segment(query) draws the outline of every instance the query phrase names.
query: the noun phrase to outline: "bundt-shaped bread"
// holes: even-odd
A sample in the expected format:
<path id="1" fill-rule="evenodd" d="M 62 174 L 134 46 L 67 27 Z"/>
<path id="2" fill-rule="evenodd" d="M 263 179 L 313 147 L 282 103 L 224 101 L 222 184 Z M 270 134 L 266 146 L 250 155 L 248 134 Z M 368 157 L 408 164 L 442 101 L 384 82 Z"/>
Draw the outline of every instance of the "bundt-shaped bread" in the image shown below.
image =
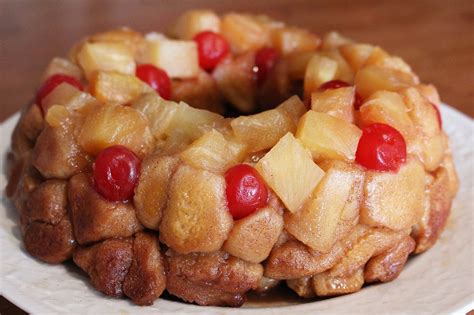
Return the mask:
<path id="1" fill-rule="evenodd" d="M 151 305 L 165 290 L 183 300 L 203 305 L 241 306 L 249 289 L 264 292 L 284 282 L 301 297 L 340 295 L 360 290 L 365 283 L 391 281 L 399 275 L 409 255 L 424 252 L 436 242 L 446 223 L 459 183 L 439 111 L 440 99 L 434 86 L 422 84 L 407 63 L 376 46 L 357 43 L 332 32 L 322 38 L 312 32 L 260 16 L 231 13 L 220 17 L 211 11 L 195 10 L 181 16 L 166 35 L 155 33 L 144 35 L 125 28 L 89 36 L 74 47 L 68 59 L 54 58 L 47 68 L 35 102 L 25 108 L 12 136 L 12 158 L 7 193 L 18 211 L 26 250 L 33 256 L 48 263 L 60 263 L 71 259 L 88 274 L 95 289 L 112 297 L 128 296 L 137 305 Z"/>

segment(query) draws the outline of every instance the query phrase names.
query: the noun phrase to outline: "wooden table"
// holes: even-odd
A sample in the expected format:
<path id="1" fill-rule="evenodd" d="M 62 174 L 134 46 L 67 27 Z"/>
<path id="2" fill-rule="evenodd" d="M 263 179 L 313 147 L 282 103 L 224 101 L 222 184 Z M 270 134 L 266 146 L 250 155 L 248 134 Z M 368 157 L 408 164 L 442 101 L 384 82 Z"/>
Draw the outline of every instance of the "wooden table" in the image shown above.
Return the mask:
<path id="1" fill-rule="evenodd" d="M 123 25 L 129 26 L 140 31 L 159 31 L 168 25 L 186 8 L 212 8 L 219 12 L 234 10 L 264 13 L 292 24 L 307 28 L 321 34 L 334 29 L 358 41 L 379 44 L 390 52 L 402 57 L 411 65 L 423 81 L 433 83 L 438 87 L 443 101 L 474 118 L 474 7 L 471 0 L 436 0 L 412 1 L 326 0 L 287 0 L 247 1 L 225 0 L 216 1 L 202 0 L 198 1 L 178 0 L 159 1 L 145 0 L 133 2 L 126 0 L 107 1 L 89 0 L 84 1 L 74 0 L 52 1 L 0 0 L 0 70 L 0 94 L 2 98 L 0 109 L 0 121 L 4 120 L 32 98 L 43 69 L 53 56 L 64 56 L 72 44 L 85 35 Z M 0 314 L 22 312 L 2 298 L 0 302 Z"/>

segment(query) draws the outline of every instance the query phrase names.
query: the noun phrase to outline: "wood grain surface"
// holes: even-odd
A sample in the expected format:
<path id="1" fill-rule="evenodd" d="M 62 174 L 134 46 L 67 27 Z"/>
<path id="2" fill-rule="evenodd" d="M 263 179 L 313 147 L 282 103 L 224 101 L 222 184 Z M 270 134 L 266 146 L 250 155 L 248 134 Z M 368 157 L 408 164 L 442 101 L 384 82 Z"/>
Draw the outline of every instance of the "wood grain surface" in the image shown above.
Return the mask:
<path id="1" fill-rule="evenodd" d="M 333 29 L 358 41 L 378 44 L 390 52 L 402 57 L 412 66 L 423 82 L 433 83 L 438 87 L 443 101 L 474 118 L 474 5 L 472 0 L 399 0 L 395 1 L 343 0 L 255 0 L 247 1 L 231 0 L 201 1 L 177 0 L 159 1 L 145 0 L 137 1 L 121 0 L 109 1 L 87 0 L 65 0 L 61 1 L 41 0 L 0 0 L 0 93 L 2 100 L 0 106 L 0 121 L 4 120 L 33 98 L 41 74 L 51 57 L 66 55 L 71 45 L 85 35 L 123 25 L 129 26 L 140 31 L 159 31 L 168 25 L 183 11 L 190 8 L 211 8 L 219 12 L 234 10 L 268 14 L 272 17 L 322 34 Z M 2 298 L 0 304 L 0 314 L 21 314 L 20 310 Z"/>

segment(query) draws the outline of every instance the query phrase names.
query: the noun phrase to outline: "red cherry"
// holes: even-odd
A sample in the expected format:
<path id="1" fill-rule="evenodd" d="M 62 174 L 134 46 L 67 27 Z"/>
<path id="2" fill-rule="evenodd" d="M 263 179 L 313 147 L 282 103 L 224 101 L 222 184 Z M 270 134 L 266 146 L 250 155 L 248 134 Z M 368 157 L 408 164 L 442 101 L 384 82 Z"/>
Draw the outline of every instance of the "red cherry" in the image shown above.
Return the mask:
<path id="1" fill-rule="evenodd" d="M 324 83 L 319 87 L 321 90 L 332 89 L 336 89 L 344 87 L 348 87 L 351 85 L 350 84 L 344 81 L 340 80 L 333 80 Z M 362 98 L 356 91 L 354 98 L 353 105 L 355 110 L 359 110 L 363 102 Z"/>
<path id="2" fill-rule="evenodd" d="M 229 169 L 225 174 L 226 185 L 226 193 L 229 210 L 234 219 L 240 219 L 249 215 L 259 208 L 260 208 L 266 205 L 268 200 L 268 193 L 266 185 L 261 177 L 254 168 L 246 164 L 239 164 Z"/>
<path id="3" fill-rule="evenodd" d="M 62 83 L 67 83 L 73 86 L 82 91 L 83 88 L 80 82 L 75 78 L 71 76 L 63 74 L 55 74 L 47 78 L 47 79 L 41 86 L 37 92 L 36 97 L 36 104 L 40 106 L 43 111 L 45 110 L 42 106 L 42 102 L 45 97 L 53 90 Z"/>
<path id="4" fill-rule="evenodd" d="M 115 145 L 102 150 L 97 157 L 93 167 L 93 176 L 95 188 L 97 192 L 107 199 L 113 201 L 125 201 L 129 199 L 133 196 L 135 187 L 138 181 L 139 176 L 140 160 L 134 153 L 125 147 L 120 145 Z"/>
<path id="5" fill-rule="evenodd" d="M 255 65 L 257 68 L 257 81 L 260 86 L 265 80 L 269 73 L 275 65 L 279 57 L 278 51 L 273 48 L 268 47 L 259 49 L 255 56 Z"/>
<path id="6" fill-rule="evenodd" d="M 163 70 L 151 64 L 141 64 L 136 69 L 136 76 L 141 80 L 145 82 L 149 85 L 163 98 L 168 100 L 171 96 L 171 81 L 167 73 Z"/>
<path id="7" fill-rule="evenodd" d="M 437 119 L 439 124 L 440 129 L 442 129 L 442 119 L 441 114 L 439 109 L 436 105 L 432 103 L 432 105 L 435 110 L 437 115 Z"/>
<path id="8" fill-rule="evenodd" d="M 230 50 L 229 45 L 227 41 L 224 37 L 219 34 L 215 33 L 211 31 L 203 31 L 194 36 L 193 39 L 197 44 L 199 59 L 199 63 L 202 68 L 207 71 L 212 71 L 220 61 L 222 61 L 228 54 Z"/>
<path id="9" fill-rule="evenodd" d="M 370 170 L 383 171 L 397 171 L 402 163 L 406 162 L 406 144 L 404 139 L 400 132 L 386 124 L 375 123 L 363 128 L 362 136 L 359 141 L 356 153 L 356 162 Z"/>
<path id="10" fill-rule="evenodd" d="M 350 84 L 344 81 L 340 80 L 331 80 L 333 81 L 328 81 L 322 84 L 319 88 L 323 90 L 330 89 L 336 89 L 344 87 L 349 87 L 350 85 Z"/>

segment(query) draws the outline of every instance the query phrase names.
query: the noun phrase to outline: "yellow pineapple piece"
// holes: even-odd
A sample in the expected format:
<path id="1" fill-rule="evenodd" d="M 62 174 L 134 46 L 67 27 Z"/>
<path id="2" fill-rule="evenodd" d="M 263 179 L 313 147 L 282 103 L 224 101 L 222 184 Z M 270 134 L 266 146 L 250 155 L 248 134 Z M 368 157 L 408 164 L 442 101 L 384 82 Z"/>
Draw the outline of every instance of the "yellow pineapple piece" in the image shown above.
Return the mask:
<path id="1" fill-rule="evenodd" d="M 220 132 L 213 130 L 207 133 L 206 133 L 195 141 L 179 155 L 181 159 L 188 164 L 194 167 L 204 169 L 216 173 L 223 173 L 231 166 L 240 162 L 244 159 L 246 152 L 245 150 L 246 146 L 235 141 L 229 141 Z"/>
<path id="2" fill-rule="evenodd" d="M 264 157 L 260 159 L 255 168 L 282 201 L 290 212 L 297 212 L 301 208 L 325 173 L 313 161 L 310 153 L 291 133 L 287 133 Z"/>
<path id="3" fill-rule="evenodd" d="M 177 133 L 181 134 L 190 141 L 194 141 L 205 133 L 213 129 L 221 131 L 227 130 L 228 124 L 226 120 L 220 115 L 206 110 L 198 109 L 192 107 L 183 102 L 180 102 L 175 113 L 174 112 L 173 116 L 166 131 L 167 136 Z"/>
<path id="4" fill-rule="evenodd" d="M 354 108 L 353 104 L 355 95 L 355 87 L 343 87 L 336 89 L 329 89 L 322 91 L 318 91 L 311 94 L 311 109 L 317 112 L 325 113 L 332 116 L 337 118 L 342 119 L 350 123 L 354 123 Z"/>
<path id="5" fill-rule="evenodd" d="M 314 159 L 318 160 L 325 159 L 333 159 L 350 161 L 354 161 L 357 147 L 359 139 L 363 132 L 356 126 L 346 121 L 324 113 L 321 113 L 310 110 L 302 117 L 298 125 L 296 136 L 311 152 Z"/>
<path id="6" fill-rule="evenodd" d="M 287 55 L 293 53 L 297 53 L 315 51 L 317 50 L 321 43 L 320 37 L 305 30 L 300 28 L 294 27 L 281 27 L 283 28 L 278 28 L 272 32 L 272 41 L 275 48 L 279 51 L 281 55 Z"/>
<path id="7" fill-rule="evenodd" d="M 147 37 L 146 46 L 145 50 L 140 59 L 144 63 L 150 63 L 166 71 L 171 78 L 179 78 L 183 79 L 196 77 L 198 75 L 200 68 L 199 68 L 197 47 L 195 41 L 171 40 L 164 38 L 157 38 Z"/>
<path id="8" fill-rule="evenodd" d="M 45 122 L 52 127 L 60 127 L 63 122 L 64 122 L 71 117 L 71 113 L 70 112 L 65 106 L 59 105 L 51 105 L 45 115 Z"/>
<path id="9" fill-rule="evenodd" d="M 390 229 L 399 230 L 409 228 L 415 224 L 420 220 L 423 209 L 423 199 L 425 187 L 425 173 L 423 167 L 417 160 L 413 159 L 402 166 L 397 173 L 369 171 L 367 174 L 364 190 L 365 197 L 360 210 L 360 223 L 372 226 L 386 227 Z"/>
<path id="10" fill-rule="evenodd" d="M 231 125 L 233 131 L 237 139 L 247 145 L 249 152 L 256 152 L 271 148 L 288 132 L 294 133 L 296 129 L 296 126 L 288 114 L 283 110 L 277 108 L 259 113 L 254 115 L 245 116 L 241 116 L 232 120 Z"/>
<path id="11" fill-rule="evenodd" d="M 367 98 L 372 94 L 380 90 L 395 91 L 395 92 L 407 87 L 418 84 L 418 79 L 412 75 L 404 72 L 389 68 L 385 68 L 377 65 L 371 65 L 369 66 L 365 66 L 356 73 L 355 80 L 355 86 L 357 86 L 357 91 L 363 98 Z"/>
<path id="12" fill-rule="evenodd" d="M 222 176 L 203 170 L 199 170 L 187 165 L 183 164 L 178 167 L 169 184 L 169 195 L 167 207 L 164 211 L 160 227 L 160 240 L 175 251 L 184 254 L 194 252 L 211 252 L 219 250 L 228 236 L 233 224 L 233 220 L 228 209 L 225 194 L 225 180 Z"/>
<path id="13" fill-rule="evenodd" d="M 221 115 L 205 110 L 194 108 L 183 102 L 177 103 L 165 100 L 154 93 L 150 94 L 144 94 L 131 105 L 145 115 L 148 119 L 152 134 L 158 141 L 173 136 L 173 140 L 184 142 L 188 144 L 201 136 L 205 133 L 214 129 L 223 132 L 229 132 L 230 128 L 227 121 Z"/>
<path id="14" fill-rule="evenodd" d="M 232 49 L 236 53 L 240 53 L 245 51 L 254 50 L 270 45 L 271 42 L 269 29 L 259 21 L 249 15 L 233 13 L 225 14 L 221 21 L 221 33 L 228 41 Z"/>
<path id="15" fill-rule="evenodd" d="M 270 207 L 266 207 L 256 211 L 250 215 L 235 222 L 233 227 L 229 234 L 228 238 L 224 244 L 223 249 L 232 255 L 250 262 L 259 263 L 267 258 L 273 246 L 276 242 L 283 229 L 284 222 L 282 216 L 274 209 Z"/>
<path id="16" fill-rule="evenodd" d="M 174 24 L 169 31 L 169 34 L 173 37 L 186 40 L 190 40 L 197 34 L 203 31 L 211 31 L 216 33 L 220 33 L 220 19 L 214 11 L 210 10 L 190 10 L 181 15 Z"/>
<path id="17" fill-rule="evenodd" d="M 44 109 L 46 113 L 50 107 L 54 105 L 61 105 L 69 110 L 74 111 L 80 111 L 85 108 L 91 106 L 99 105 L 100 103 L 98 100 L 88 93 L 81 91 L 75 87 L 67 83 L 61 83 L 43 98 L 42 103 L 43 110 Z"/>
<path id="18" fill-rule="evenodd" d="M 365 66 L 373 65 L 377 65 L 384 68 L 388 68 L 410 74 L 414 75 L 413 74 L 410 66 L 404 62 L 401 58 L 392 56 L 389 55 L 386 51 L 379 47 L 374 47 L 371 53 L 365 62 Z"/>
<path id="19" fill-rule="evenodd" d="M 352 189 L 363 176 L 362 171 L 348 164 L 343 163 L 335 165 L 327 170 L 324 176 L 314 191 L 311 198 L 301 210 L 295 213 L 285 213 L 285 229 L 303 243 L 315 250 L 325 253 L 330 251 L 337 239 L 337 228 L 343 215 L 344 208 L 348 202 L 352 192 Z"/>
<path id="20" fill-rule="evenodd" d="M 416 127 L 417 133 L 417 139 L 419 140 L 421 151 L 421 159 L 427 171 L 434 171 L 439 166 L 443 159 L 447 144 L 442 133 L 437 117 L 436 111 L 431 103 L 415 88 L 409 88 L 402 91 L 401 93 L 407 107 L 408 114 Z"/>
<path id="21" fill-rule="evenodd" d="M 135 73 L 135 63 L 133 54 L 125 44 L 118 42 L 97 42 L 95 43 L 85 43 L 78 53 L 77 58 L 79 64 L 83 70 L 87 78 L 90 79 L 96 71 L 115 71 L 120 73 L 134 75 Z"/>
<path id="22" fill-rule="evenodd" d="M 92 94 L 100 101 L 105 103 L 122 104 L 128 104 L 139 97 L 142 93 L 153 92 L 153 89 L 134 75 L 129 75 L 116 72 L 97 71 L 92 77 L 90 83 L 90 89 Z"/>
<path id="23" fill-rule="evenodd" d="M 138 110 L 146 117 L 147 117 L 152 135 L 158 140 L 164 138 L 171 122 L 178 109 L 179 105 L 172 101 L 168 101 L 160 97 L 155 93 L 144 94 L 132 103 L 132 107 Z"/>
<path id="24" fill-rule="evenodd" d="M 340 33 L 333 31 L 328 33 L 323 37 L 322 45 L 322 49 L 325 50 L 337 48 L 343 45 L 353 43 L 353 41 L 343 36 Z"/>
<path id="25" fill-rule="evenodd" d="M 299 120 L 304 114 L 307 110 L 305 105 L 304 104 L 298 96 L 294 95 L 279 105 L 278 104 L 277 109 L 283 110 L 293 121 L 296 127 L 297 123 L 298 125 Z"/>
<path id="26" fill-rule="evenodd" d="M 93 155 L 97 155 L 102 150 L 113 145 L 121 145 L 125 146 L 141 157 L 149 153 L 153 145 L 153 138 L 149 129 L 147 120 L 140 112 L 133 108 L 119 105 L 102 105 L 85 117 L 83 123 L 78 132 L 78 142 L 86 152 Z"/>
<path id="27" fill-rule="evenodd" d="M 416 88 L 420 94 L 424 97 L 430 102 L 436 105 L 440 105 L 441 102 L 439 94 L 435 86 L 431 84 L 420 84 L 416 86 Z"/>
<path id="28" fill-rule="evenodd" d="M 414 125 L 409 115 L 409 110 L 406 106 L 402 98 L 398 93 L 386 91 L 380 91 L 376 92 L 364 102 L 360 109 L 360 121 L 363 126 L 366 126 L 375 123 L 382 123 L 390 125 L 399 131 L 404 137 L 406 141 L 412 139 L 414 135 L 415 129 Z"/>
<path id="29" fill-rule="evenodd" d="M 144 48 L 145 42 L 143 35 L 141 33 L 134 31 L 129 28 L 125 27 L 120 28 L 95 34 L 89 37 L 88 40 L 90 42 L 102 42 L 117 43 L 124 44 L 130 51 L 135 57 L 139 55 Z"/>
<path id="30" fill-rule="evenodd" d="M 335 79 L 337 74 L 338 68 L 338 63 L 334 60 L 330 58 L 319 55 L 315 55 L 309 61 L 305 72 L 304 85 L 304 92 L 305 98 L 310 97 L 311 93 L 317 90 L 321 84 L 331 80 Z"/>
<path id="31" fill-rule="evenodd" d="M 50 62 L 47 67 L 42 76 L 42 81 L 46 80 L 46 79 L 55 74 L 62 74 L 70 76 L 80 80 L 82 76 L 82 70 L 76 65 L 70 61 L 66 59 L 55 57 Z"/>
<path id="32" fill-rule="evenodd" d="M 283 61 L 286 63 L 288 76 L 292 80 L 303 80 L 304 78 L 307 66 L 312 57 L 318 54 L 312 51 L 307 52 L 293 53 L 283 57 Z"/>
<path id="33" fill-rule="evenodd" d="M 354 79 L 354 72 L 349 64 L 341 54 L 338 49 L 329 49 L 331 50 L 327 50 L 320 52 L 321 55 L 330 58 L 335 61 L 338 63 L 337 72 L 334 78 L 350 83 L 352 83 Z"/>
<path id="34" fill-rule="evenodd" d="M 339 49 L 343 57 L 344 57 L 355 72 L 362 68 L 369 57 L 372 53 L 374 46 L 369 44 L 355 43 L 351 44 L 346 44 L 339 47 Z"/>

